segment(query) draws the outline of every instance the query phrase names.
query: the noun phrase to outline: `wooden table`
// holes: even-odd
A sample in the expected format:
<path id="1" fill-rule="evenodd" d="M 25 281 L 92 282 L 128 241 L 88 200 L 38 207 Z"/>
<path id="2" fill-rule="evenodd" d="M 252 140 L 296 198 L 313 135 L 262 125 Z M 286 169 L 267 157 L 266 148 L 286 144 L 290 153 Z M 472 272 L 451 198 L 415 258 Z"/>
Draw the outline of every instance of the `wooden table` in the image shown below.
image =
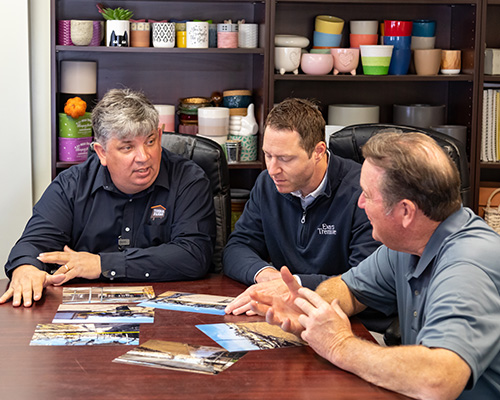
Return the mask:
<path id="1" fill-rule="evenodd" d="M 13 308 L 10 302 L 0 306 L 0 398 L 13 400 L 44 399 L 284 399 L 405 399 L 405 397 L 370 384 L 354 375 L 337 368 L 316 354 L 308 346 L 249 352 L 233 366 L 217 375 L 207 375 L 112 363 L 113 359 L 134 347 L 128 346 L 28 346 L 38 323 L 50 323 L 62 298 L 62 287 L 50 287 L 45 290 L 43 299 L 30 308 Z M 140 330 L 140 343 L 154 339 L 214 346 L 218 345 L 194 326 L 198 324 L 247 321 L 260 321 L 262 317 L 222 316 L 155 309 L 155 324 L 142 324 Z M 246 287 L 226 277 L 215 275 L 205 280 L 186 282 L 153 283 L 156 295 L 168 290 L 231 296 L 237 296 Z M 360 323 L 353 322 L 353 329 L 357 335 L 371 340 L 371 336 Z M 0 280 L 0 294 L 8 287 L 8 279 Z M 83 284 L 70 286 L 90 286 Z"/>

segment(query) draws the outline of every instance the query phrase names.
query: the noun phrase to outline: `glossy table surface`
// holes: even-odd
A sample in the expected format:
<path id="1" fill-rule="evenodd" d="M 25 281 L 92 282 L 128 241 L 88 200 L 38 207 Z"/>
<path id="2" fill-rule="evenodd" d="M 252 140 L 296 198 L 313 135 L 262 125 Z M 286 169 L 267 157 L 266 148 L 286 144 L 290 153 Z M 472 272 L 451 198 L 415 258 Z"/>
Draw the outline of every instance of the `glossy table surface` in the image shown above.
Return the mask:
<path id="1" fill-rule="evenodd" d="M 249 352 L 234 365 L 217 375 L 208 375 L 112 363 L 113 359 L 127 352 L 134 346 L 29 346 L 37 323 L 50 323 L 62 298 L 62 287 L 50 287 L 45 290 L 43 299 L 30 308 L 13 308 L 10 302 L 0 306 L 0 399 L 181 399 L 388 399 L 405 399 L 405 397 L 375 386 L 334 366 L 314 353 L 309 346 Z M 155 324 L 142 324 L 140 330 L 140 343 L 153 339 L 213 346 L 218 345 L 194 326 L 198 324 L 249 321 L 261 321 L 261 317 L 223 316 L 155 309 Z M 226 277 L 214 275 L 204 280 L 187 282 L 153 283 L 156 295 L 168 290 L 230 296 L 237 296 L 246 287 Z M 353 330 L 359 336 L 371 340 L 371 336 L 361 324 L 353 321 Z M 4 292 L 8 285 L 8 279 L 0 280 L 0 293 Z M 92 287 L 106 285 L 101 283 L 91 283 Z M 90 286 L 88 283 L 68 286 Z"/>

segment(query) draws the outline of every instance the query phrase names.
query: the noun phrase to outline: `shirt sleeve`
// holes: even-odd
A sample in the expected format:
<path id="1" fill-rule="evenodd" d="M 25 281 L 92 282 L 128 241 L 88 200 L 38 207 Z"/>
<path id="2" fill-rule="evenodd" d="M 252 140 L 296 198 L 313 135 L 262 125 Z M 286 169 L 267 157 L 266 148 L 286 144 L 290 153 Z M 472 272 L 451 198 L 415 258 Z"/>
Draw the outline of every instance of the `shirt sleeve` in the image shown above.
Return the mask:
<path id="1" fill-rule="evenodd" d="M 381 245 L 376 251 L 361 262 L 356 268 L 352 268 L 348 271 L 342 274 L 342 279 L 359 302 L 374 309 L 382 312 L 386 315 L 390 315 L 397 312 L 397 308 L 396 287 L 394 269 L 396 264 L 390 256 L 395 254 L 385 246 Z"/>
<path id="2" fill-rule="evenodd" d="M 265 267 L 269 266 L 269 262 L 265 261 L 269 256 L 266 245 L 261 216 L 259 196 L 259 179 L 256 183 L 246 204 L 243 212 L 236 224 L 223 253 L 223 269 L 224 273 L 231 278 L 247 285 L 251 285 L 255 283 L 254 278 L 257 273 Z"/>
<path id="3" fill-rule="evenodd" d="M 25 264 L 32 265 L 43 271 L 50 272 L 55 266 L 44 264 L 36 258 L 41 252 L 58 251 L 63 251 L 64 246 L 71 241 L 67 232 L 71 232 L 72 222 L 71 207 L 69 198 L 72 196 L 71 187 L 72 178 L 69 174 L 68 177 L 58 177 L 50 184 L 40 199 L 34 207 L 32 216 L 28 222 L 21 237 L 14 246 L 9 255 L 5 268 L 6 275 L 11 279 L 12 271 L 17 267 Z"/>
<path id="4" fill-rule="evenodd" d="M 182 183 L 179 190 L 176 194 L 173 222 L 171 226 L 170 242 L 143 248 L 130 247 L 120 252 L 100 252 L 103 277 L 112 279 L 116 278 L 133 281 L 141 280 L 164 281 L 199 279 L 206 275 L 209 269 L 212 257 L 215 237 L 215 212 L 208 178 L 201 171 L 196 176 L 187 172 L 178 178 Z"/>

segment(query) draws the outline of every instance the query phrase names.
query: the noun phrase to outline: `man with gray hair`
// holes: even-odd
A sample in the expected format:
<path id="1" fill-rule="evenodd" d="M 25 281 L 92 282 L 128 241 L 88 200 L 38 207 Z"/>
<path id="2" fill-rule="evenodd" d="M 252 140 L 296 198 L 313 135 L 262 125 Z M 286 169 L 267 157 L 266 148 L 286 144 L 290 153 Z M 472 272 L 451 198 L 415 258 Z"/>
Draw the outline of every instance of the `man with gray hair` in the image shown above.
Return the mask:
<path id="1" fill-rule="evenodd" d="M 5 266 L 6 275 L 11 279 L 9 288 L 0 299 L 1 304 L 12 298 L 13 306 L 29 306 L 42 297 L 43 288 L 49 285 L 59 285 L 76 278 L 128 281 L 164 281 L 198 279 L 206 274 L 210 265 L 215 237 L 215 215 L 209 181 L 202 169 L 193 162 L 163 149 L 161 145 L 161 131 L 158 127 L 158 112 L 144 94 L 127 89 L 114 89 L 107 92 L 92 112 L 92 124 L 95 137 L 94 151 L 87 160 L 62 172 L 49 186 L 33 210 L 33 214 L 21 237 L 13 248 Z"/>

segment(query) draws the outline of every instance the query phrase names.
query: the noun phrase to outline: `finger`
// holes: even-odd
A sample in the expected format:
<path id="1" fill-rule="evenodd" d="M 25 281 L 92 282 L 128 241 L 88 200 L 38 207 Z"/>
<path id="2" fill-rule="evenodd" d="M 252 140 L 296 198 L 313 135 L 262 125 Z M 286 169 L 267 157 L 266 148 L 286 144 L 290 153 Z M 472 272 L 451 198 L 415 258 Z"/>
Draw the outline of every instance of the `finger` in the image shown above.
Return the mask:
<path id="1" fill-rule="evenodd" d="M 310 315 L 316 310 L 316 307 L 312 304 L 306 299 L 302 297 L 298 297 L 294 300 L 294 304 L 305 314 L 309 316 Z"/>
<path id="2" fill-rule="evenodd" d="M 45 281 L 43 286 L 46 287 L 50 285 L 58 285 L 63 283 L 64 281 L 65 283 L 66 275 L 64 274 L 59 274 L 55 273 L 57 274 L 51 275 L 47 274 Z"/>
<path id="3" fill-rule="evenodd" d="M 0 304 L 2 304 L 6 302 L 10 299 L 12 298 L 14 291 L 11 287 L 0 297 Z"/>
<path id="4" fill-rule="evenodd" d="M 273 301 L 273 296 L 263 291 L 256 290 L 256 291 L 251 292 L 250 295 L 251 299 L 255 301 L 256 302 L 265 304 L 270 305 L 272 305 Z"/>
<path id="5" fill-rule="evenodd" d="M 33 288 L 31 280 L 28 284 L 22 287 L 22 295 L 23 303 L 24 307 L 30 307 L 32 304 Z M 19 296 L 18 300 L 20 305 L 21 299 Z"/>
<path id="6" fill-rule="evenodd" d="M 298 293 L 316 307 L 318 307 L 318 308 L 323 305 L 328 304 L 322 297 L 315 292 L 307 288 L 300 288 Z"/>
<path id="7" fill-rule="evenodd" d="M 60 252 L 50 252 L 46 253 L 40 253 L 37 258 L 39 260 L 45 263 L 51 263 L 63 265 L 69 262 L 70 258 L 70 257 L 68 253 Z"/>
<path id="8" fill-rule="evenodd" d="M 226 306 L 225 311 L 228 315 L 232 313 L 237 309 L 249 303 L 251 300 L 250 296 L 248 296 L 245 291 L 234 299 L 231 303 Z"/>
<path id="9" fill-rule="evenodd" d="M 70 246 L 66 245 L 65 245 L 63 249 L 65 251 L 63 252 L 72 253 L 76 253 L 76 251 L 75 251 L 68 247 Z"/>
<path id="10" fill-rule="evenodd" d="M 255 313 L 264 317 L 270 308 L 270 306 L 265 304 L 256 302 L 257 301 L 252 301 L 250 304 L 250 309 Z"/>
<path id="11" fill-rule="evenodd" d="M 301 287 L 288 268 L 289 267 L 283 266 L 280 271 L 283 280 L 291 292 L 292 291 L 296 291 Z"/>
<path id="12" fill-rule="evenodd" d="M 66 264 L 64 264 L 54 272 L 54 275 L 64 274 L 68 272 L 70 269 L 68 265 Z"/>
<path id="13" fill-rule="evenodd" d="M 257 315 L 253 310 L 249 309 L 250 310 L 246 311 L 246 315 L 249 316 L 253 316 Z"/>
<path id="14" fill-rule="evenodd" d="M 232 313 L 235 315 L 239 315 L 245 313 L 251 309 L 250 304 L 250 300 L 249 302 L 242 306 L 235 309 L 234 309 Z"/>

